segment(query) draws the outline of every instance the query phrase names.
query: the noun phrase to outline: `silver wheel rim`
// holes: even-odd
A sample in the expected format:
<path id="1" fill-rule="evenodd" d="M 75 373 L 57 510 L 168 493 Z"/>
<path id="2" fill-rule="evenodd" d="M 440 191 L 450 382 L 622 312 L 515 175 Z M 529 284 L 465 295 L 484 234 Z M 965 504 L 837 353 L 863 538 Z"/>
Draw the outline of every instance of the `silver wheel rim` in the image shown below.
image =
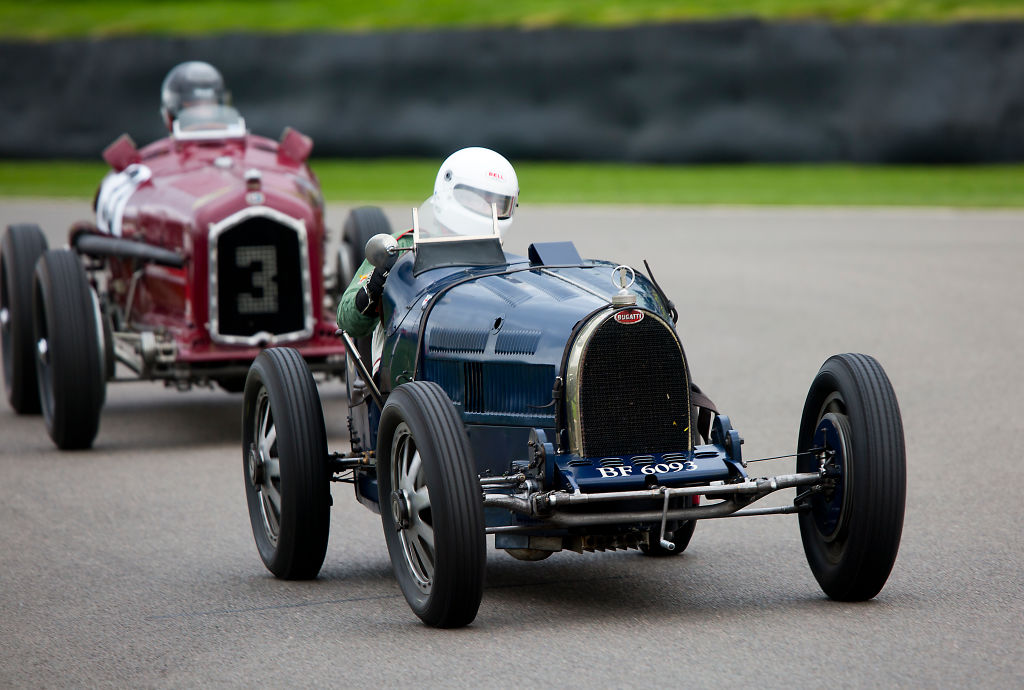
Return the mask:
<path id="1" fill-rule="evenodd" d="M 406 563 L 416 585 L 425 594 L 430 593 L 435 565 L 435 544 L 429 493 L 426 483 L 422 460 L 408 426 L 403 422 L 396 429 L 392 446 L 390 476 L 393 491 L 398 492 L 404 497 L 408 515 L 407 526 L 396 523 L 400 543 Z"/>
<path id="2" fill-rule="evenodd" d="M 280 476 L 280 462 L 274 420 L 266 388 L 261 388 L 256 400 L 256 422 L 250 460 L 250 480 L 257 493 L 264 530 L 271 545 L 276 546 L 279 538 L 281 513 Z"/>

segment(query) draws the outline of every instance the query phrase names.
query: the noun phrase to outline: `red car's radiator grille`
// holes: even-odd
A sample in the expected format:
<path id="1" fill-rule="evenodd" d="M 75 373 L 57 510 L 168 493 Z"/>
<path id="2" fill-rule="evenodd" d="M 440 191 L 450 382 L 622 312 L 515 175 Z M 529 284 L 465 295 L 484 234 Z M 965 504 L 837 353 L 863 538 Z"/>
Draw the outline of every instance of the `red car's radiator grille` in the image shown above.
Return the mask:
<path id="1" fill-rule="evenodd" d="M 623 324 L 610 317 L 593 333 L 580 361 L 579 420 L 582 433 L 582 457 L 650 454 L 689 449 L 689 387 L 683 357 L 675 336 L 665 324 L 655 318 L 644 318 L 641 322 Z"/>
<path id="2" fill-rule="evenodd" d="M 300 243 L 297 232 L 268 218 L 254 217 L 224 231 L 217 237 L 216 294 L 218 309 L 219 335 L 247 337 L 263 332 L 274 335 L 303 331 L 305 320 Z"/>

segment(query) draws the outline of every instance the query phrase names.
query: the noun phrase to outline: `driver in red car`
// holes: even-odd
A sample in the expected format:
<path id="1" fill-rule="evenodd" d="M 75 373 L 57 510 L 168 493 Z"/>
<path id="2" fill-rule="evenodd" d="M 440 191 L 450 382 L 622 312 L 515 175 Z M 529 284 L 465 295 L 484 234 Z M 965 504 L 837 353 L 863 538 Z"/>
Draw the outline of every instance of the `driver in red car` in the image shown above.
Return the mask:
<path id="1" fill-rule="evenodd" d="M 223 77 L 217 69 L 208 63 L 200 61 L 188 61 L 179 64 L 170 70 L 163 82 L 161 92 L 161 115 L 168 130 L 173 131 L 173 125 L 182 110 L 200 105 L 215 106 L 229 105 L 230 97 L 225 87 Z"/>
<path id="2" fill-rule="evenodd" d="M 230 95 L 218 70 L 208 63 L 200 61 L 187 61 L 177 65 L 168 72 L 161 86 L 161 116 L 167 129 L 175 136 L 185 121 L 184 130 L 216 129 L 226 133 L 225 127 L 234 125 L 238 134 L 245 135 L 244 122 L 234 109 L 229 107 Z M 121 236 L 121 218 L 127 201 L 136 188 L 150 179 L 152 172 L 149 166 L 130 165 L 120 172 L 110 172 L 101 183 L 94 204 L 97 215 L 97 227 L 102 231 L 117 236 Z"/>
<path id="3" fill-rule="evenodd" d="M 422 206 L 420 212 L 420 236 L 489 234 L 492 230 L 492 203 L 497 206 L 498 228 L 502 237 L 511 225 L 517 204 L 519 189 L 516 173 L 507 159 L 490 149 L 471 146 L 455 152 L 444 161 L 437 174 L 433 194 Z M 350 335 L 359 338 L 373 334 L 373 373 L 377 372 L 384 335 L 379 327 L 381 297 L 389 269 L 374 266 L 364 260 L 341 299 L 338 310 L 338 325 Z M 413 243 L 412 230 L 407 230 L 396 235 L 400 247 L 410 247 Z"/>

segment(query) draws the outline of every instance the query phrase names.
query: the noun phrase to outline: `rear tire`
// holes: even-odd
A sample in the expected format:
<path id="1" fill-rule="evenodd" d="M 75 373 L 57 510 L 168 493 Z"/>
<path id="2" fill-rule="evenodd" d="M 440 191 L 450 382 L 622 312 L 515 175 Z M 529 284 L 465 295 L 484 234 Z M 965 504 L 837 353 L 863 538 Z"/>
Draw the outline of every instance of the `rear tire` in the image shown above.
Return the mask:
<path id="1" fill-rule="evenodd" d="M 809 566 L 822 589 L 832 600 L 861 601 L 873 598 L 883 588 L 896 559 L 903 525 L 906 488 L 906 462 L 902 421 L 895 393 L 881 365 L 872 357 L 860 354 L 834 355 L 824 363 L 812 383 L 804 406 L 798 440 L 797 472 L 814 472 L 820 468 L 820 456 L 807 451 L 825 445 L 832 453 L 829 464 L 837 468 L 832 491 L 813 494 L 809 499 L 810 509 L 799 513 L 800 532 Z"/>
<path id="2" fill-rule="evenodd" d="M 377 450 L 377 466 L 382 523 L 396 578 L 413 612 L 427 625 L 444 628 L 462 627 L 474 621 L 482 598 L 486 560 L 485 526 L 480 486 L 464 426 L 453 404 L 437 384 L 423 380 L 400 385 L 392 392 L 382 412 Z"/>
<path id="3" fill-rule="evenodd" d="M 331 495 L 325 426 L 320 398 L 310 370 L 298 351 L 290 348 L 272 348 L 263 351 L 253 363 L 245 383 L 242 428 L 245 487 L 253 534 L 262 560 L 270 572 L 281 579 L 311 579 L 317 576 L 325 558 L 329 535 Z"/>
<path id="4" fill-rule="evenodd" d="M 380 207 L 366 206 L 353 209 L 347 218 L 343 228 L 338 260 L 339 289 L 342 293 L 351 282 L 356 272 L 365 259 L 365 245 L 370 238 L 377 234 L 392 234 L 392 227 Z"/>
<path id="5" fill-rule="evenodd" d="M 70 250 L 46 250 L 36 266 L 33 296 L 33 319 L 36 350 L 36 369 L 41 407 L 48 433 L 61 450 L 85 449 L 91 447 L 99 428 L 100 415 L 105 398 L 105 368 L 98 303 L 78 256 Z"/>
<path id="6" fill-rule="evenodd" d="M 2 340 L 3 372 L 6 396 L 12 408 L 19 414 L 38 414 L 40 410 L 39 394 L 36 374 L 32 303 L 34 269 L 39 258 L 47 249 L 47 241 L 38 225 L 31 224 L 9 225 L 0 245 L 0 332 Z"/>

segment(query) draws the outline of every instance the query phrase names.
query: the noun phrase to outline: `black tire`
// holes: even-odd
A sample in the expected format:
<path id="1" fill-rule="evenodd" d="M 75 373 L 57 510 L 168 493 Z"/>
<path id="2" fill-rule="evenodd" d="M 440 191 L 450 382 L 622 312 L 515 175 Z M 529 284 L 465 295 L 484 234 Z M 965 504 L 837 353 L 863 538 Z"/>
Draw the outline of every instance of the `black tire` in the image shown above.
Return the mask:
<path id="1" fill-rule="evenodd" d="M 654 557 L 668 557 L 681 555 L 686 549 L 691 539 L 695 529 L 696 520 L 689 520 L 681 523 L 675 530 L 670 540 L 675 546 L 675 550 L 669 550 L 661 546 L 656 540 L 658 535 L 657 531 L 651 533 L 651 541 L 649 545 L 641 545 L 640 550 L 645 556 Z"/>
<path id="2" fill-rule="evenodd" d="M 351 282 L 365 258 L 365 246 L 369 239 L 375 235 L 383 233 L 391 235 L 392 231 L 390 224 L 380 207 L 366 206 L 356 208 L 351 211 L 343 227 L 342 240 L 339 252 L 339 287 L 338 300 Z M 368 337 L 354 339 L 360 354 L 367 367 L 371 366 L 372 339 Z"/>
<path id="3" fill-rule="evenodd" d="M 827 359 L 812 382 L 803 411 L 798 439 L 797 472 L 815 472 L 821 464 L 818 454 L 806 452 L 824 443 L 836 453 L 830 463 L 838 467 L 835 488 L 829 492 L 815 494 L 809 499 L 810 509 L 799 514 L 800 531 L 808 563 L 821 588 L 832 600 L 861 601 L 873 598 L 883 587 L 895 562 L 902 532 L 906 490 L 906 465 L 903 427 L 895 392 L 881 365 L 874 358 L 860 354 L 840 354 Z"/>
<path id="4" fill-rule="evenodd" d="M 242 437 L 243 472 L 251 525 L 260 556 L 267 568 L 278 578 L 295 580 L 316 578 L 326 555 L 330 523 L 330 475 L 323 412 L 316 386 L 308 366 L 296 350 L 289 348 L 273 348 L 264 351 L 254 360 L 246 379 L 243 402 Z"/>
<path id="5" fill-rule="evenodd" d="M 485 526 L 480 486 L 466 431 L 456 410 L 441 388 L 433 382 L 418 381 L 399 386 L 391 394 L 382 411 L 377 452 L 377 468 L 382 522 L 395 575 L 410 607 L 428 626 L 451 628 L 467 625 L 475 619 L 482 597 L 486 562 Z"/>
<path id="6" fill-rule="evenodd" d="M 392 234 L 391 226 L 380 207 L 366 206 L 353 209 L 347 218 L 343 227 L 338 259 L 339 295 L 347 288 L 365 258 L 365 245 L 370 238 L 377 234 Z"/>
<path id="7" fill-rule="evenodd" d="M 41 408 L 48 432 L 55 444 L 62 450 L 85 449 L 91 447 L 99 428 L 100 415 L 105 398 L 106 377 L 98 305 L 78 256 L 68 249 L 46 250 L 36 265 L 33 295 L 33 324 L 36 347 L 36 368 Z"/>
<path id="8" fill-rule="evenodd" d="M 35 360 L 35 340 L 33 336 L 32 309 L 33 275 L 38 258 L 47 250 L 47 241 L 40 228 L 33 224 L 9 225 L 0 244 L 0 332 L 2 339 L 3 373 L 6 396 L 12 408 L 19 414 L 38 414 L 40 407 Z"/>

